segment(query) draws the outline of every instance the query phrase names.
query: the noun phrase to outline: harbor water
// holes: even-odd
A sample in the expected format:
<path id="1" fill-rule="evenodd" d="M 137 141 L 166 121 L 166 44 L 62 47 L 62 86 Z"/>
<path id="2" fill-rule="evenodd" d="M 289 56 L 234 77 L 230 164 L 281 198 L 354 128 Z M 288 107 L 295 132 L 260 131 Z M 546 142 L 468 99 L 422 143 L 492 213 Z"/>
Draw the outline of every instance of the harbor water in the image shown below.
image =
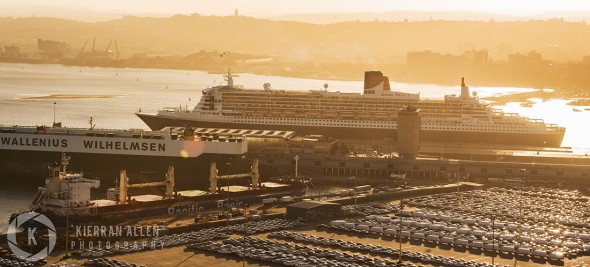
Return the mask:
<path id="1" fill-rule="evenodd" d="M 59 121 L 66 127 L 89 127 L 89 118 L 92 117 L 96 128 L 130 128 L 149 129 L 134 113 L 140 110 L 144 112 L 155 112 L 159 109 L 169 107 L 192 109 L 200 99 L 202 89 L 224 82 L 221 75 L 197 71 L 153 69 L 107 68 L 49 65 L 11 64 L 4 63 L 0 65 L 0 125 L 51 125 L 54 120 Z M 498 107 L 507 112 L 514 112 L 524 116 L 543 119 L 549 123 L 554 123 L 567 128 L 562 146 L 572 147 L 575 152 L 585 153 L 590 146 L 590 139 L 585 138 L 590 129 L 586 122 L 590 121 L 590 112 L 581 107 L 576 107 L 580 111 L 574 111 L 572 107 L 567 105 L 568 100 L 556 99 L 547 100 L 533 99 L 533 107 L 523 107 L 517 102 Z M 362 92 L 363 81 L 331 81 L 246 74 L 241 74 L 235 80 L 235 84 L 240 84 L 247 88 L 262 88 L 264 83 L 270 83 L 274 89 L 301 90 L 323 90 L 324 84 L 328 84 L 328 90 L 344 92 Z M 18 177 L 0 177 L 0 231 L 4 231 L 11 213 L 28 207 L 38 185 L 18 185 Z M 420 92 L 422 99 L 442 98 L 445 94 L 460 94 L 459 80 L 457 86 L 445 86 L 429 84 L 417 84 L 391 83 L 392 89 L 409 92 Z M 490 87 L 471 87 L 471 91 L 476 91 L 480 97 L 534 91 L 530 88 Z M 39 177 L 40 184 L 45 177 Z"/>

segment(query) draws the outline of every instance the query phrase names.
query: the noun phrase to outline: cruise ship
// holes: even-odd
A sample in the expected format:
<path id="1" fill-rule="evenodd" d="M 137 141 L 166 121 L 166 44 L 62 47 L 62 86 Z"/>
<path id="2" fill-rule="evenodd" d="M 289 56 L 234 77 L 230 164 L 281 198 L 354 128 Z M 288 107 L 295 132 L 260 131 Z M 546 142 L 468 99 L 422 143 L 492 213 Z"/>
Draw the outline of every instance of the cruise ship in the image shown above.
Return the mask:
<path id="1" fill-rule="evenodd" d="M 173 108 L 161 110 L 156 113 L 136 113 L 151 129 L 156 130 L 168 126 L 180 126 L 282 130 L 291 130 L 303 134 L 321 134 L 341 138 L 370 139 L 397 138 L 397 113 L 404 106 L 411 104 L 421 110 L 421 140 L 436 142 L 486 143 L 531 146 L 543 146 L 560 147 L 566 129 L 553 124 L 549 124 L 540 119 L 532 119 L 513 113 L 506 113 L 479 100 L 476 92 L 470 93 L 469 88 L 462 79 L 460 95 L 446 95 L 442 100 L 422 100 L 419 94 L 395 91 L 391 90 L 388 77 L 383 75 L 380 71 L 367 71 L 365 76 L 363 93 L 345 93 L 322 90 L 297 91 L 272 89 L 269 84 L 265 84 L 263 89 L 245 89 L 241 86 L 234 85 L 231 73 L 226 74 L 227 85 L 203 89 L 200 101 L 191 111 Z"/>
<path id="2" fill-rule="evenodd" d="M 35 179 L 46 173 L 46 166 L 54 161 L 57 155 L 64 152 L 75 157 L 71 165 L 75 168 L 83 170 L 89 175 L 103 179 L 106 183 L 112 183 L 120 169 L 126 169 L 142 181 L 165 171 L 170 164 L 177 168 L 177 177 L 180 183 L 195 184 L 199 181 L 206 182 L 210 162 L 216 161 L 224 164 L 231 158 L 238 160 L 247 152 L 247 141 L 241 136 L 228 135 L 204 136 L 197 133 L 191 127 L 169 127 L 156 131 L 146 131 L 139 129 L 120 130 L 114 129 L 78 128 L 61 127 L 59 123 L 53 126 L 8 126 L 0 125 L 0 160 L 0 176 L 25 178 L 30 177 Z"/>

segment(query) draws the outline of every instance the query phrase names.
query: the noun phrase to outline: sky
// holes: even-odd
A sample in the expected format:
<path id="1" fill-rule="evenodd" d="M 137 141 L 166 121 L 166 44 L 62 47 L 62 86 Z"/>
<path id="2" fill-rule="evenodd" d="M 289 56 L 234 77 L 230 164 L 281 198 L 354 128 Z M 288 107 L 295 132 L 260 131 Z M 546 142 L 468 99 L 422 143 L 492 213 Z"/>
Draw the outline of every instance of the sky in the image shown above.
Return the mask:
<path id="1" fill-rule="evenodd" d="M 306 13 L 346 13 L 369 12 L 408 11 L 426 11 L 433 12 L 456 11 L 469 11 L 521 16 L 528 16 L 551 12 L 573 11 L 578 12 L 590 12 L 590 1 L 586 0 L 466 0 L 312 0 L 50 0 L 0 0 L 0 6 L 5 12 L 11 10 L 38 8 L 64 8 L 79 9 L 97 12 L 129 12 L 129 14 L 145 13 L 164 14 L 185 14 L 198 13 L 204 15 L 232 15 L 235 8 L 239 10 L 240 14 L 254 16 L 267 16 Z"/>

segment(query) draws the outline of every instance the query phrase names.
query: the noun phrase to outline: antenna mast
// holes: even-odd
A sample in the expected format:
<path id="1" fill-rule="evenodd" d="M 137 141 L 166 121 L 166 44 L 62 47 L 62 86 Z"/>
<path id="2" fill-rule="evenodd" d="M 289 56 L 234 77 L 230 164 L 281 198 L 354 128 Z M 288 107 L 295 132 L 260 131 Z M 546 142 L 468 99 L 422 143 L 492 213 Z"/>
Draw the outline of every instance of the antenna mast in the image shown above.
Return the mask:
<path id="1" fill-rule="evenodd" d="M 53 123 L 55 126 L 56 118 L 56 103 L 54 100 L 53 105 Z"/>
<path id="2" fill-rule="evenodd" d="M 93 117 L 90 117 L 89 122 L 90 126 L 90 130 L 93 130 L 96 125 L 97 124 L 93 124 Z"/>

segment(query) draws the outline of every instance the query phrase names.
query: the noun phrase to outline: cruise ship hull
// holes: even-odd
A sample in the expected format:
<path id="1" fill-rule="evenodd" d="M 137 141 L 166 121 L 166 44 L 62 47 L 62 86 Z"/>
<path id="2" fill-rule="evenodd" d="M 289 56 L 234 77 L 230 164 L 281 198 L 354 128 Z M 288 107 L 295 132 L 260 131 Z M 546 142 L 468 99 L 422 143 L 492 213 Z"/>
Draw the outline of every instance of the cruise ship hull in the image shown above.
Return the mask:
<path id="1" fill-rule="evenodd" d="M 187 126 L 203 128 L 242 128 L 264 130 L 269 130 L 294 131 L 301 135 L 312 134 L 317 134 L 326 135 L 339 138 L 364 139 L 396 139 L 397 135 L 397 129 L 386 129 L 343 127 L 304 126 L 290 125 L 250 124 L 219 122 L 166 118 L 154 114 L 138 113 L 137 116 L 141 118 L 152 130 L 158 130 L 170 126 Z M 426 142 L 473 143 L 500 144 L 512 145 L 533 146 L 560 147 L 565 132 L 538 134 L 510 133 L 446 131 L 435 131 L 421 130 L 421 140 Z"/>

